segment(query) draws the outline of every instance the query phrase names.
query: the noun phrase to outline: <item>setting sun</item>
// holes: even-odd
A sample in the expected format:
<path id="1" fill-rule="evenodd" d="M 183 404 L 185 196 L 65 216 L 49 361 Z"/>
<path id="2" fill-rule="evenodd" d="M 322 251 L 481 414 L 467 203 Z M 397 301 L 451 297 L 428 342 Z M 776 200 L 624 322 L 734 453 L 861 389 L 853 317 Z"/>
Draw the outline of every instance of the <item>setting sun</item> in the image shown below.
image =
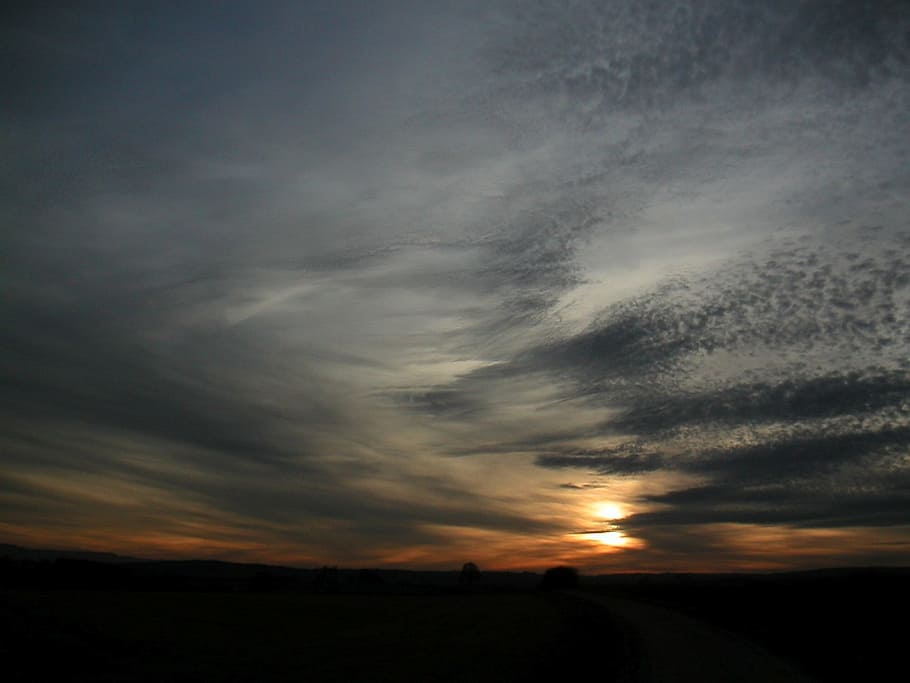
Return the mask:
<path id="1" fill-rule="evenodd" d="M 629 544 L 630 539 L 621 532 L 613 530 L 615 531 L 610 531 L 588 534 L 588 537 L 605 545 L 616 547 L 623 547 Z"/>
<path id="2" fill-rule="evenodd" d="M 594 509 L 596 516 L 601 519 L 612 520 L 622 519 L 626 515 L 622 508 L 616 504 L 611 502 L 603 502 L 595 504 Z"/>

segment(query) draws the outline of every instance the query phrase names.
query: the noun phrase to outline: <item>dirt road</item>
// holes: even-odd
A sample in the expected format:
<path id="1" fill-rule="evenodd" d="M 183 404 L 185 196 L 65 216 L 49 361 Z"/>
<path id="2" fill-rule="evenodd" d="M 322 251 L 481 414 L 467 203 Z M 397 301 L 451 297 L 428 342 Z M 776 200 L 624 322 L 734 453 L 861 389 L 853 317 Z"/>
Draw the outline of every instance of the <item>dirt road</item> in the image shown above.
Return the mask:
<path id="1" fill-rule="evenodd" d="M 667 683 L 686 682 L 709 683 L 808 683 L 812 680 L 799 672 L 788 663 L 754 643 L 679 613 L 653 605 L 578 591 L 573 593 L 577 597 L 603 606 L 632 633 L 638 660 L 629 673 L 633 683 Z"/>

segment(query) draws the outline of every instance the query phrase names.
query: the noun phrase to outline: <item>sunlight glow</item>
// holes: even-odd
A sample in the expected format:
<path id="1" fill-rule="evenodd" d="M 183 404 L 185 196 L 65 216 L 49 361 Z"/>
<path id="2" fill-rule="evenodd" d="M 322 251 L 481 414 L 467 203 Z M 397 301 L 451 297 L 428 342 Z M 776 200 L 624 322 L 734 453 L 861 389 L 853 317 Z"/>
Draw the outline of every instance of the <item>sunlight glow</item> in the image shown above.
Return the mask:
<path id="1" fill-rule="evenodd" d="M 619 505 L 609 502 L 603 502 L 595 504 L 594 509 L 596 516 L 601 519 L 612 520 L 622 519 L 626 514 Z"/>
<path id="2" fill-rule="evenodd" d="M 595 540 L 605 545 L 616 547 L 623 547 L 629 544 L 630 539 L 620 531 L 608 531 L 599 533 L 585 534 L 588 538 Z"/>

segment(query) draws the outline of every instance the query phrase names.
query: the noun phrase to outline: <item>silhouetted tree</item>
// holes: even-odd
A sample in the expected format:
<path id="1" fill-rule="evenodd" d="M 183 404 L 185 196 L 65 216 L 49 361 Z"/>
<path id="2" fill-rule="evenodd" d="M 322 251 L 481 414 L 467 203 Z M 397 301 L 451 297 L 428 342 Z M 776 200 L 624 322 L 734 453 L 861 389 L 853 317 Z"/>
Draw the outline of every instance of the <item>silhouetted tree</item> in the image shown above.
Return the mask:
<path id="1" fill-rule="evenodd" d="M 578 587 L 579 578 L 578 571 L 574 567 L 564 566 L 559 566 L 546 570 L 541 583 L 541 589 L 546 590 L 569 589 Z"/>
<path id="2" fill-rule="evenodd" d="M 469 585 L 478 582 L 481 577 L 481 573 L 477 565 L 472 562 L 468 562 L 463 565 L 460 576 L 460 583 Z"/>

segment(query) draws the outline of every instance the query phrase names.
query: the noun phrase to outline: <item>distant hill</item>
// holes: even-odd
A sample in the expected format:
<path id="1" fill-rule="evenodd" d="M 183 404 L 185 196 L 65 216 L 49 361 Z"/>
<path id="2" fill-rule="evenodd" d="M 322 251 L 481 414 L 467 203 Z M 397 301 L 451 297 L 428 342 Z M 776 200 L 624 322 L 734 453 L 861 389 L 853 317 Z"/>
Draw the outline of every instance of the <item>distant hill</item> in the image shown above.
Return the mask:
<path id="1" fill-rule="evenodd" d="M 407 592 L 422 593 L 466 589 L 460 582 L 461 571 L 423 571 L 392 569 L 297 568 L 263 564 L 238 563 L 214 560 L 153 560 L 89 551 L 34 549 L 0 543 L 0 564 L 4 564 L 1 579 L 9 585 L 47 585 L 189 590 L 247 590 L 260 591 L 297 590 L 325 592 Z M 475 591 L 525 590 L 537 588 L 541 575 L 529 572 L 481 571 L 481 578 L 470 588 Z"/>
<path id="2" fill-rule="evenodd" d="M 110 563 L 125 563 L 142 561 L 137 558 L 110 553 L 89 551 L 34 549 L 8 544 L 0 544 L 0 558 L 6 558 L 18 560 L 51 561 L 58 559 L 68 559 Z"/>

